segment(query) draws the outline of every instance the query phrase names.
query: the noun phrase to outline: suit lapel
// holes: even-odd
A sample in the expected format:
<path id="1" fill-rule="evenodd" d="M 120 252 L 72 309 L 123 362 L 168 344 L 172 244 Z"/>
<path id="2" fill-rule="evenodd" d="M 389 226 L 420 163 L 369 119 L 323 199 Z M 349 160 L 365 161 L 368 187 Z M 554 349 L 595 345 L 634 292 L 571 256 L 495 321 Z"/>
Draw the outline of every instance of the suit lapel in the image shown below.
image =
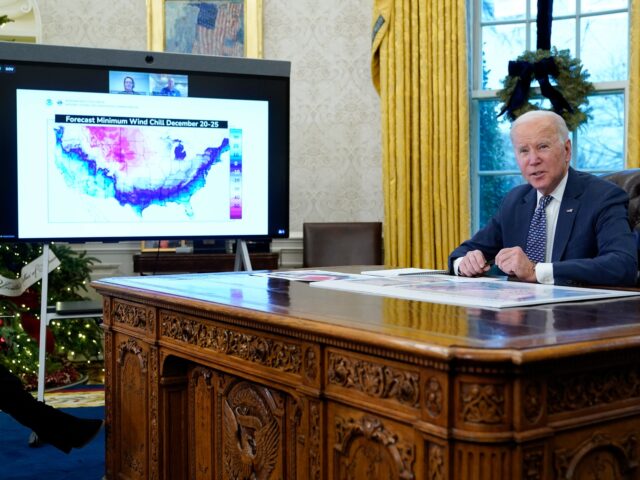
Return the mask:
<path id="1" fill-rule="evenodd" d="M 577 174 L 574 170 L 570 168 L 565 190 L 558 215 L 552 254 L 552 261 L 559 261 L 564 253 L 581 203 L 579 199 L 584 190 L 584 186 Z"/>
<path id="2" fill-rule="evenodd" d="M 535 189 L 531 188 L 529 192 L 523 196 L 519 207 L 518 214 L 515 219 L 515 230 L 519 238 L 515 245 L 521 245 L 523 250 L 526 249 L 528 233 L 531 220 L 537 204 L 537 192 Z"/>

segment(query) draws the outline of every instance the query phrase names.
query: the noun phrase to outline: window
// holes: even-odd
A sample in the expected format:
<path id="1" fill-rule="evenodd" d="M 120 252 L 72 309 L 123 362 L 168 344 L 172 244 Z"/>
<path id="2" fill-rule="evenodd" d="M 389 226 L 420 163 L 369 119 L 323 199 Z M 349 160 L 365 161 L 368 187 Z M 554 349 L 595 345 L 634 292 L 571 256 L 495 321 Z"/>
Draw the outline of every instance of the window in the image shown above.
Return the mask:
<path id="1" fill-rule="evenodd" d="M 527 50 L 536 50 L 537 0 L 470 0 L 473 15 L 472 92 L 471 192 L 473 201 L 472 230 L 476 230 L 485 224 L 497 209 L 504 195 L 514 186 L 523 182 L 512 151 L 509 135 L 510 122 L 505 115 L 497 118 L 502 105 L 496 94 L 503 87 L 502 80 L 507 76 L 508 62 L 515 59 Z M 572 167 L 597 174 L 624 169 L 625 129 L 629 47 L 629 0 L 556 0 L 554 4 L 551 43 L 559 50 L 569 49 L 571 56 L 579 58 L 596 90 L 589 98 L 590 120 L 572 133 L 573 152 Z M 550 108 L 549 101 L 541 97 L 531 101 L 545 108 Z M 537 82 L 533 80 L 531 87 L 538 87 Z"/>

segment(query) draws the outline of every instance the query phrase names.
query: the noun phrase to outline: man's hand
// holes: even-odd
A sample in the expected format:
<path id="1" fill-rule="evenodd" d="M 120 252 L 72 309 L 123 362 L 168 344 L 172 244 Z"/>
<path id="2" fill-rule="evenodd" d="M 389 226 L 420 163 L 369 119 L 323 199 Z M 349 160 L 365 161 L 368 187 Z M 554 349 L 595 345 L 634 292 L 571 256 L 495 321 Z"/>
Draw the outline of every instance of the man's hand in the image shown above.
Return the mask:
<path id="1" fill-rule="evenodd" d="M 495 258 L 495 263 L 501 270 L 509 275 L 516 276 L 519 280 L 529 282 L 538 282 L 535 273 L 535 265 L 526 255 L 520 247 L 512 247 L 500 250 Z"/>
<path id="2" fill-rule="evenodd" d="M 458 273 L 460 276 L 473 277 L 480 276 L 487 272 L 490 268 L 490 266 L 487 262 L 483 254 L 480 250 L 474 250 L 468 252 L 463 258 L 458 267 Z"/>

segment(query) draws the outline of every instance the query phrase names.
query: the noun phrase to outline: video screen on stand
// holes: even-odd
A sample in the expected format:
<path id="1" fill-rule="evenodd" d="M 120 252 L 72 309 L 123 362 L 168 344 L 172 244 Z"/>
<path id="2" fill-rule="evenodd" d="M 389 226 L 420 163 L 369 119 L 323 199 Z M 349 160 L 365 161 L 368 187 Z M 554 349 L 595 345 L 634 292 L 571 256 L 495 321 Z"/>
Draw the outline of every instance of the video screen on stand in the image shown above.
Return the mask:
<path id="1" fill-rule="evenodd" d="M 170 238 L 271 238 L 288 236 L 289 122 L 289 63 L 154 53 L 152 63 L 142 52 L 98 51 L 68 47 L 23 48 L 12 49 L 0 44 L 0 92 L 8 105 L 0 115 L 0 138 L 7 147 L 3 162 L 7 175 L 0 179 L 0 195 L 8 213 L 0 221 L 0 240 L 106 240 Z M 50 49 L 67 63 L 38 59 Z M 88 52 L 103 60 L 98 65 L 85 62 Z"/>

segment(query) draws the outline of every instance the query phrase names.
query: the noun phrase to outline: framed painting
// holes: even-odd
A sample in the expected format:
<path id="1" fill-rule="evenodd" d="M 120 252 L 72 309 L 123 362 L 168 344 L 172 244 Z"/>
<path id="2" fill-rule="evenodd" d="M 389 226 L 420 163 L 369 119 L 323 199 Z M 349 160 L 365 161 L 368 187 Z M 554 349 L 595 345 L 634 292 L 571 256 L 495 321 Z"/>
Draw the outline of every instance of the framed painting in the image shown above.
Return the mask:
<path id="1" fill-rule="evenodd" d="M 148 46 L 149 50 L 181 53 L 189 53 L 209 55 L 262 58 L 262 0 L 147 0 L 147 14 Z"/>

